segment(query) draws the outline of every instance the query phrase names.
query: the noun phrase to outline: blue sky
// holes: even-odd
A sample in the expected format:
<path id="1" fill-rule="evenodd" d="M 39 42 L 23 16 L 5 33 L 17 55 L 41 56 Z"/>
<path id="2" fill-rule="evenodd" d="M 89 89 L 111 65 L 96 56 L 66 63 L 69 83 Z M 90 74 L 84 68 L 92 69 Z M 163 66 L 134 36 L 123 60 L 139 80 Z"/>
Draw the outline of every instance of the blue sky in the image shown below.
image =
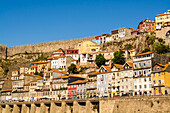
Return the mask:
<path id="1" fill-rule="evenodd" d="M 111 29 L 112 30 L 122 27 L 130 27 L 137 28 L 139 22 L 147 18 L 154 20 L 154 16 L 158 14 L 163 13 L 169 9 L 170 9 L 170 0 L 125 0 L 0 0 L 0 44 L 5 44 L 9 47 L 20 45 L 31 44 L 50 41 L 71 39 L 80 38 L 99 35 L 105 33 L 111 33 Z"/>

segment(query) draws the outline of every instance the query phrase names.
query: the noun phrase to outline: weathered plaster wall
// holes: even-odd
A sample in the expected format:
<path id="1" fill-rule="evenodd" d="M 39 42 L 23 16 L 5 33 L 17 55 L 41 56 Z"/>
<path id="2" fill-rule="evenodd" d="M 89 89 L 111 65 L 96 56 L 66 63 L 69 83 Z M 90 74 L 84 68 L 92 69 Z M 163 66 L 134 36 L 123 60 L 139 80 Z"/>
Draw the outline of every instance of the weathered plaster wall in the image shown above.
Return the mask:
<path id="1" fill-rule="evenodd" d="M 115 98 L 107 99 L 109 98 L 101 99 L 79 100 L 74 100 L 58 101 L 54 101 L 38 102 L 32 103 L 34 102 L 28 103 L 30 102 L 24 103 L 9 103 L 9 105 L 7 104 L 1 103 L 0 106 L 0 113 L 29 113 L 30 110 L 30 113 L 161 113 L 169 113 L 170 111 L 170 96 L 143 96 L 141 97 L 125 97 Z"/>

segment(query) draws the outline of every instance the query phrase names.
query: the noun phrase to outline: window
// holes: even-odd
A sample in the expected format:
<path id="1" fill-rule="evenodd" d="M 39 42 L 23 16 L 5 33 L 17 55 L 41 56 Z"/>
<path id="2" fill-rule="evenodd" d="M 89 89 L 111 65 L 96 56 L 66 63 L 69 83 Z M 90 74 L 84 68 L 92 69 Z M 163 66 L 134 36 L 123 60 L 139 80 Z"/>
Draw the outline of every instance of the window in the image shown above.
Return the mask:
<path id="1" fill-rule="evenodd" d="M 147 81 L 145 77 L 144 80 L 145 83 Z"/>
<path id="2" fill-rule="evenodd" d="M 139 86 L 140 90 L 142 87 L 140 84 Z"/>
<path id="3" fill-rule="evenodd" d="M 124 86 L 122 86 L 122 89 L 124 89 Z"/>
<path id="4" fill-rule="evenodd" d="M 158 76 L 161 76 L 160 72 L 159 71 Z"/>
<path id="5" fill-rule="evenodd" d="M 149 84 L 149 88 L 152 88 L 152 84 Z"/>
<path id="6" fill-rule="evenodd" d="M 146 84 L 145 86 L 144 84 L 144 88 L 147 88 Z"/>
<path id="7" fill-rule="evenodd" d="M 146 74 L 146 71 L 144 71 L 144 74 Z"/>
<path id="8" fill-rule="evenodd" d="M 151 78 L 149 78 L 149 81 L 151 81 Z"/>
<path id="9" fill-rule="evenodd" d="M 135 75 L 138 75 L 136 74 L 138 73 L 134 72 Z"/>
<path id="10" fill-rule="evenodd" d="M 137 85 L 135 85 L 135 89 L 137 89 Z"/>

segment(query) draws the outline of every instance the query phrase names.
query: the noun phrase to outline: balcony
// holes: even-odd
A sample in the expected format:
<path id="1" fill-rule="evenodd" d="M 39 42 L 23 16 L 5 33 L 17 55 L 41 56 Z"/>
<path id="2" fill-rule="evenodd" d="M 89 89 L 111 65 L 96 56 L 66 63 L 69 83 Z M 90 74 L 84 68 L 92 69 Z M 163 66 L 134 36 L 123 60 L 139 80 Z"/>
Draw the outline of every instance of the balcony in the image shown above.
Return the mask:
<path id="1" fill-rule="evenodd" d="M 151 59 L 151 55 L 150 57 L 146 57 L 133 59 L 134 62 L 138 61 L 149 60 Z"/>
<path id="2" fill-rule="evenodd" d="M 35 89 L 35 91 L 42 91 L 42 89 Z"/>
<path id="3" fill-rule="evenodd" d="M 50 91 L 50 89 L 43 89 L 43 91 Z"/>
<path id="4" fill-rule="evenodd" d="M 151 68 L 151 66 L 143 66 L 135 67 L 134 65 L 134 69 L 140 69 Z"/>
<path id="5" fill-rule="evenodd" d="M 165 85 L 160 83 L 158 84 L 152 84 L 152 87 L 156 87 L 163 86 Z"/>

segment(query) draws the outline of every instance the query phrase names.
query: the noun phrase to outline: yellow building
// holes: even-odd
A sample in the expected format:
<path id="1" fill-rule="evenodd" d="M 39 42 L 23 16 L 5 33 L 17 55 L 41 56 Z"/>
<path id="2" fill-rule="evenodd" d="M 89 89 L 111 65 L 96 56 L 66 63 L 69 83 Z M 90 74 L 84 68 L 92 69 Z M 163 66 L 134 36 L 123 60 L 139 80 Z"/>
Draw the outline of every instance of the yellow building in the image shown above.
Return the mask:
<path id="1" fill-rule="evenodd" d="M 170 94 L 170 64 L 165 64 L 167 65 L 158 64 L 158 63 L 154 65 L 152 75 L 151 73 L 152 79 L 152 94 L 155 95 L 161 95 Z"/>
<path id="2" fill-rule="evenodd" d="M 84 41 L 80 43 L 78 43 L 75 47 L 75 49 L 79 49 L 79 54 L 84 53 L 91 53 L 98 52 L 100 50 L 100 46 L 95 43 L 91 41 Z"/>
<path id="3" fill-rule="evenodd" d="M 159 14 L 155 16 L 155 18 L 156 30 L 158 30 L 162 28 L 163 26 L 167 26 L 170 25 L 170 10 L 167 11 L 169 12 L 165 12 L 164 14 Z"/>

